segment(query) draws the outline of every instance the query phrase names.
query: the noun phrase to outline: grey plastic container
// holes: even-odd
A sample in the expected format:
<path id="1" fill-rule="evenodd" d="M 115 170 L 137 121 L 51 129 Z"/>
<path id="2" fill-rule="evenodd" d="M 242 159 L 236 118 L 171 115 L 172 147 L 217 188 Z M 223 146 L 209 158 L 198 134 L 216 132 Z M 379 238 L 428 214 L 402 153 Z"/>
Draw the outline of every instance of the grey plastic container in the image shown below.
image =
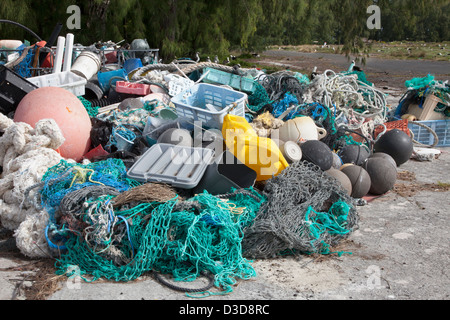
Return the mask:
<path id="1" fill-rule="evenodd" d="M 205 191 L 213 195 L 217 195 L 229 193 L 234 188 L 239 189 L 243 188 L 245 189 L 254 186 L 257 176 L 256 172 L 239 161 L 232 153 L 227 150 L 220 155 L 213 163 L 209 165 L 202 179 L 196 188 L 194 189 L 195 193 L 201 193 Z"/>
<path id="2" fill-rule="evenodd" d="M 178 188 L 187 189 L 192 189 L 196 187 L 200 181 L 207 167 L 211 162 L 213 158 L 213 150 L 200 148 L 194 148 L 165 144 L 155 144 L 141 156 L 129 170 L 126 175 L 130 178 L 143 183 L 152 182 L 166 183 Z"/>

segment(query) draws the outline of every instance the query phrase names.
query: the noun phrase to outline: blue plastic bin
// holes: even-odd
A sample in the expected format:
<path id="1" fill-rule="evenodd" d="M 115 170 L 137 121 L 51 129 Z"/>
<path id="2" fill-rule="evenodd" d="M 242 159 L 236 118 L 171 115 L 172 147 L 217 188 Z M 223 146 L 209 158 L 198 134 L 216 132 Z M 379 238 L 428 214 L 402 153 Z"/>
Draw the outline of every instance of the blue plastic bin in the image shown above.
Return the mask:
<path id="1" fill-rule="evenodd" d="M 128 81 L 128 77 L 125 69 L 119 69 L 117 70 L 110 71 L 104 72 L 98 72 L 97 76 L 100 86 L 104 92 L 108 92 L 111 87 L 111 85 L 115 85 L 116 82 L 119 81 L 123 80 Z"/>
<path id="2" fill-rule="evenodd" d="M 430 128 L 435 132 L 439 139 L 439 141 L 436 147 L 445 147 L 450 146 L 450 120 L 431 120 L 427 121 L 416 121 Z M 414 124 L 414 122 L 409 122 L 408 127 L 411 131 L 413 135 L 414 140 L 422 144 L 427 145 L 434 145 L 435 139 L 432 133 L 428 129 L 418 125 Z"/>
<path id="3" fill-rule="evenodd" d="M 125 60 L 124 65 L 124 69 L 126 70 L 127 74 L 129 74 L 137 69 L 144 67 L 140 58 L 132 58 L 134 59 L 129 59 Z"/>
<path id="4" fill-rule="evenodd" d="M 245 93 L 210 84 L 198 83 L 187 90 L 175 96 L 171 100 L 175 106 L 179 118 L 185 118 L 194 121 L 201 121 L 205 127 L 222 130 L 224 116 L 229 113 L 238 116 L 245 117 L 245 104 L 248 97 Z"/>

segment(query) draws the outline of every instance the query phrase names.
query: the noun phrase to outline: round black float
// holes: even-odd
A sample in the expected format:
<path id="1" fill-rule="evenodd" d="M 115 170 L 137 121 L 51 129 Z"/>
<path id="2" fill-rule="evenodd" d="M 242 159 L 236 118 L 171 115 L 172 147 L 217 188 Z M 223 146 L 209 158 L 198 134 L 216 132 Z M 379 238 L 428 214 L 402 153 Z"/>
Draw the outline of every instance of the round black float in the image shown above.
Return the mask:
<path id="1" fill-rule="evenodd" d="M 301 148 L 303 159 L 307 161 L 315 164 L 320 167 L 323 171 L 327 171 L 332 167 L 334 158 L 333 157 L 333 153 L 329 147 L 324 143 L 318 140 L 310 140 L 301 144 Z"/>
<path id="2" fill-rule="evenodd" d="M 385 153 L 379 152 L 373 154 L 372 155 L 370 158 L 376 158 L 380 157 L 388 160 L 395 166 L 393 167 L 397 167 L 397 165 L 394 159 L 389 155 Z"/>
<path id="3" fill-rule="evenodd" d="M 350 197 L 352 193 L 352 184 L 350 180 L 346 174 L 339 170 L 334 168 L 332 168 L 325 172 L 329 175 L 335 178 L 342 186 L 347 192 L 347 193 Z"/>
<path id="4" fill-rule="evenodd" d="M 368 194 L 371 187 L 371 180 L 369 175 L 367 171 L 363 168 L 359 166 L 353 165 L 344 165 L 341 170 L 350 180 L 352 184 L 352 192 L 351 196 L 356 199 L 361 198 Z"/>
<path id="5" fill-rule="evenodd" d="M 397 179 L 397 168 L 388 158 L 380 157 L 372 157 L 367 160 L 363 166 L 369 175 L 371 180 L 371 186 L 369 192 L 374 195 L 382 195 L 386 193 L 391 190 L 394 186 Z"/>
<path id="6" fill-rule="evenodd" d="M 363 164 L 366 159 L 370 156 L 370 152 L 364 146 L 356 145 L 347 145 L 340 150 L 338 154 L 342 160 L 343 164 L 350 163 L 351 163 L 359 166 Z"/>
<path id="7" fill-rule="evenodd" d="M 404 132 L 398 129 L 394 129 L 387 132 L 375 143 L 374 148 L 374 152 L 377 153 L 382 152 L 390 155 L 395 161 L 398 167 L 399 166 L 405 163 L 411 158 L 413 151 L 413 142 L 411 138 Z"/>

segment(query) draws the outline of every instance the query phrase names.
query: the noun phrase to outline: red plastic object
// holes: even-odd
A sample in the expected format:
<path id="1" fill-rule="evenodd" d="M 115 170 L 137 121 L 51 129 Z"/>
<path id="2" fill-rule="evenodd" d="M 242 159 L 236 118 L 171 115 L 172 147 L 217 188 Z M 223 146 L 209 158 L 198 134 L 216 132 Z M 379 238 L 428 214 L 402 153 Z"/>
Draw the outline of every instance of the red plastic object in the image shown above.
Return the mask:
<path id="1" fill-rule="evenodd" d="M 146 84 L 136 83 L 132 83 L 124 81 L 117 81 L 116 84 L 116 92 L 120 93 L 124 93 L 144 96 L 150 94 L 150 86 Z"/>
<path id="2" fill-rule="evenodd" d="M 117 51 L 115 51 L 105 54 L 105 57 L 107 61 L 105 62 L 108 64 L 112 63 L 116 63 L 118 61 L 117 56 Z"/>
<path id="3" fill-rule="evenodd" d="M 410 122 L 406 119 L 402 120 L 394 121 L 390 122 L 386 122 L 384 125 L 386 126 L 386 132 L 391 130 L 396 129 L 400 130 L 404 132 L 409 136 L 411 136 L 408 126 L 408 122 Z M 379 134 L 380 134 L 384 131 L 384 127 L 382 126 L 377 126 L 379 127 L 375 128 L 374 134 L 374 138 L 377 138 Z"/>
<path id="4" fill-rule="evenodd" d="M 106 156 L 110 154 L 106 151 L 104 149 L 102 145 L 100 145 L 95 148 L 92 149 L 82 157 L 85 159 L 91 160 L 97 157 Z"/>

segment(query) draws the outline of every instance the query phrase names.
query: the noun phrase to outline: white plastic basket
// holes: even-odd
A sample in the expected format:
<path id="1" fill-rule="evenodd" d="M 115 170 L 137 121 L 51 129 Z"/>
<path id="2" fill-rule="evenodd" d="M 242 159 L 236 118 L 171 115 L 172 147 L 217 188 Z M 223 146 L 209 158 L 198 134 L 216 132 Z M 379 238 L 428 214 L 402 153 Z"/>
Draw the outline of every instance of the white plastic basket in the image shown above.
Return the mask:
<path id="1" fill-rule="evenodd" d="M 168 83 L 169 95 L 172 97 L 177 95 L 187 90 L 195 84 L 195 82 L 175 74 L 171 74 L 164 77 L 165 81 Z"/>
<path id="2" fill-rule="evenodd" d="M 59 87 L 67 90 L 71 92 L 77 96 L 83 96 L 85 93 L 85 86 L 87 83 L 86 79 L 70 71 L 63 72 L 34 77 L 27 78 L 28 81 L 34 84 L 39 88 L 46 87 Z"/>
<path id="3" fill-rule="evenodd" d="M 218 86 L 209 84 L 200 83 L 172 98 L 172 101 L 176 108 L 177 112 L 179 118 L 186 118 L 195 121 L 201 121 L 205 127 L 222 130 L 223 120 L 228 113 L 239 116 L 245 117 L 245 104 L 248 96 L 244 93 Z"/>

